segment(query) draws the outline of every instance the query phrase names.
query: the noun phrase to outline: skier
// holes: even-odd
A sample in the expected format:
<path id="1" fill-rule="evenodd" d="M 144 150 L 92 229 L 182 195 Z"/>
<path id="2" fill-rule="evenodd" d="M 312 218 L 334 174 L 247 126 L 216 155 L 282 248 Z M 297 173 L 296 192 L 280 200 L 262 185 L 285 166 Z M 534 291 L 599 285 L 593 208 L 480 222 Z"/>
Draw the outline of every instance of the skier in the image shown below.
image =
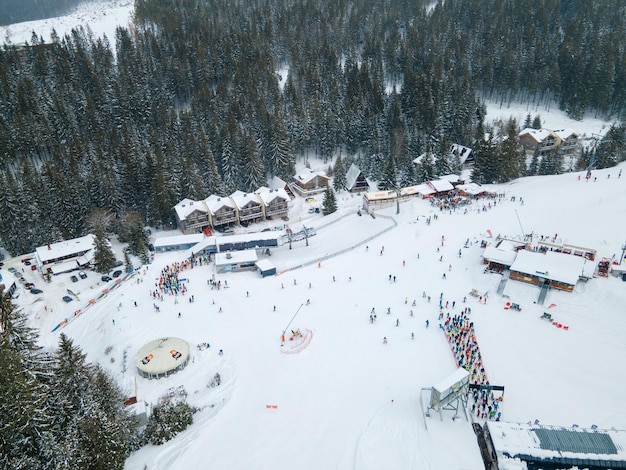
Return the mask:
<path id="1" fill-rule="evenodd" d="M 397 319 L 396 322 L 396 327 L 400 326 L 399 325 L 399 319 Z"/>
<path id="2" fill-rule="evenodd" d="M 387 312 L 388 315 L 391 314 L 391 310 L 390 307 L 388 307 Z"/>
<path id="3" fill-rule="evenodd" d="M 415 339 L 415 333 L 411 333 L 411 339 Z"/>
<path id="4" fill-rule="evenodd" d="M 426 328 L 430 327 L 429 326 L 429 321 L 427 318 L 425 322 Z"/>
<path id="5" fill-rule="evenodd" d="M 383 344 L 387 345 L 385 344 L 387 344 L 387 340 L 386 335 L 383 339 Z"/>

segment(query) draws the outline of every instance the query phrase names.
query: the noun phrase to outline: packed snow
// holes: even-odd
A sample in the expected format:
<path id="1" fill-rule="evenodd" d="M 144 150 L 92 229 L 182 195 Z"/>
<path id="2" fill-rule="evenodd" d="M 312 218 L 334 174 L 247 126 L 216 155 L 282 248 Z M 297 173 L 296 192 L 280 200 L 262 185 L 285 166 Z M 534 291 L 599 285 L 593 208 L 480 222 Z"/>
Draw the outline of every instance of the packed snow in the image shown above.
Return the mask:
<path id="1" fill-rule="evenodd" d="M 509 279 L 502 296 L 495 294 L 502 276 L 483 272 L 481 241 L 491 246 L 498 235 L 516 238 L 529 233 L 597 250 L 599 256 L 620 260 L 625 240 L 621 209 L 626 203 L 625 178 L 617 178 L 621 167 L 596 171 L 588 182 L 582 173 L 526 178 L 489 188 L 506 196 L 498 201 L 476 201 L 469 211 L 441 211 L 418 198 L 378 212 L 375 218 L 357 214 L 361 196 L 339 193 L 339 213 L 325 217 L 308 211 L 312 205 L 299 198 L 293 202 L 288 223 L 294 230 L 314 226 L 318 234 L 306 240 L 274 249 L 270 258 L 280 274 L 262 279 L 257 272 L 216 273 L 212 263 L 181 272 L 187 292 L 177 297 L 164 295 L 163 301 L 151 297 L 163 268 L 186 259 L 186 251 L 157 254 L 154 261 L 120 283 L 104 282 L 93 272 L 73 283 L 69 274 L 58 275 L 48 284 L 21 262 L 26 255 L 6 261 L 1 271 L 6 285 L 14 279 L 6 268 L 15 267 L 45 292 L 38 296 L 18 287 L 16 302 L 41 332 L 41 343 L 55 348 L 61 331 L 72 337 L 92 361 L 104 365 L 130 393 L 135 383 L 138 401 L 152 404 L 165 394 L 185 394 L 189 403 L 200 408 L 191 427 L 166 445 L 144 447 L 129 457 L 126 469 L 246 468 L 475 469 L 484 468 L 470 422 L 449 412 L 425 418 L 420 400 L 428 397 L 422 390 L 447 379 L 457 366 L 439 323 L 438 296 L 457 305 L 444 311 L 453 315 L 468 306 L 490 383 L 505 386 L 502 421 L 622 429 L 626 426 L 626 400 L 623 390 L 626 285 L 619 277 L 597 278 L 578 283 L 573 293 L 550 291 L 543 306 L 536 304 L 540 288 Z M 127 26 L 132 14 L 132 0 L 116 0 L 86 7 L 67 17 L 0 27 L 0 41 L 17 45 L 29 41 L 33 30 L 47 41 L 53 28 L 62 36 L 80 24 L 112 40 L 116 25 Z M 180 337 L 190 344 L 191 361 L 185 369 L 167 378 L 149 380 L 138 376 L 134 356 L 145 343 L 165 337 Z M 584 136 L 603 133 L 609 124 L 600 120 L 570 121 L 555 110 L 518 105 L 501 107 L 489 102 L 487 120 L 540 114 L 546 128 L 570 127 Z M 85 310 L 66 326 L 51 333 L 51 329 L 78 310 Z M 546 311 L 568 328 L 559 328 L 540 318 Z M 469 294 L 473 288 L 490 299 L 485 305 Z M 206 284 L 215 275 L 223 287 L 218 290 Z M 505 310 L 506 301 L 520 304 L 521 311 Z M 278 223 L 263 223 L 249 229 L 273 228 Z M 69 288 L 75 296 L 68 304 L 62 300 Z M 216 372 L 222 377 L 220 386 L 212 384 Z M 378 320 L 369 322 L 373 307 Z M 291 331 L 304 333 L 291 340 Z"/>
<path id="2" fill-rule="evenodd" d="M 101 37 L 106 36 L 112 45 L 115 37 L 115 31 L 118 26 L 129 27 L 134 10 L 134 0 L 97 0 L 96 1 L 80 5 L 72 13 L 65 16 L 0 26 L 0 44 L 21 45 L 31 42 L 33 32 L 47 43 L 51 42 L 51 34 L 53 29 L 61 39 L 72 30 L 80 27 L 89 28 L 95 37 Z"/>
<path id="3" fill-rule="evenodd" d="M 357 212 L 361 196 L 339 193 L 340 212 L 327 217 L 307 211 L 311 204 L 297 197 L 290 212 L 290 228 L 317 227 L 315 237 L 273 249 L 269 258 L 280 274 L 263 279 L 257 272 L 215 273 L 213 263 L 182 271 L 186 295 L 164 295 L 163 302 L 150 296 L 163 268 L 186 259 L 188 252 L 157 253 L 152 264 L 143 267 L 66 326 L 51 334 L 53 328 L 113 284 L 103 283 L 95 272 L 73 283 L 65 273 L 45 285 L 33 270 L 23 273 L 45 291 L 42 299 L 18 288 L 18 304 L 31 315 L 33 325 L 41 329 L 43 345 L 54 347 L 61 331 L 73 337 L 92 361 L 102 363 L 124 384 L 137 380 L 137 398 L 150 404 L 165 394 L 185 390 L 188 402 L 202 409 L 189 429 L 164 446 L 143 448 L 128 458 L 127 469 L 240 468 L 349 468 L 478 469 L 482 462 L 470 422 L 449 412 L 425 418 L 419 398 L 428 406 L 428 394 L 420 389 L 432 387 L 457 369 L 440 323 L 437 300 L 442 292 L 452 316 L 468 305 L 490 384 L 505 386 L 502 421 L 624 429 L 626 414 L 620 367 L 626 360 L 623 308 L 626 292 L 621 278 L 611 276 L 578 283 L 573 293 L 550 290 L 543 306 L 536 303 L 540 288 L 509 279 L 502 297 L 495 293 L 502 276 L 483 273 L 481 241 L 492 244 L 498 235 L 516 238 L 527 232 L 598 250 L 598 256 L 620 259 L 625 225 L 616 212 L 626 203 L 625 178 L 618 178 L 619 167 L 593 172 L 598 181 L 577 179 L 582 173 L 527 178 L 489 188 L 506 196 L 496 201 L 478 200 L 468 210 L 440 211 L 426 200 L 416 199 L 377 212 L 375 218 Z M 185 369 L 167 378 L 152 380 L 139 377 L 134 363 L 136 351 L 151 340 L 176 336 L 190 343 L 191 361 Z M 292 329 L 308 337 L 302 348 L 290 339 Z M 546 311 L 569 329 L 559 328 L 540 318 Z M 486 305 L 468 294 L 472 288 L 490 297 Z M 79 298 L 67 304 L 60 299 L 68 288 Z M 522 311 L 504 310 L 509 301 L 520 304 Z M 7 262 L 5 268 L 23 266 L 19 257 Z M 216 372 L 223 378 L 220 386 L 209 386 Z M 211 288 L 206 282 L 214 277 L 223 288 Z M 369 322 L 374 307 L 378 320 Z"/>

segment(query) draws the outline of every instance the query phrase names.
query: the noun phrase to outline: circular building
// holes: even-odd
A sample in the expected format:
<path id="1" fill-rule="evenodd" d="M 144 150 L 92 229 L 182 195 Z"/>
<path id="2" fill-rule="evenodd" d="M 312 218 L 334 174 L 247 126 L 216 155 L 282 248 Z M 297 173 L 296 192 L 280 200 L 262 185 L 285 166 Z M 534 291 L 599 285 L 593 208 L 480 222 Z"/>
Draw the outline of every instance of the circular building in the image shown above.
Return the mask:
<path id="1" fill-rule="evenodd" d="M 135 358 L 135 362 L 140 375 L 147 378 L 157 378 L 166 377 L 182 369 L 188 364 L 189 358 L 189 347 L 187 342 L 179 338 L 163 338 L 154 340 L 146 344 L 138 350 Z"/>

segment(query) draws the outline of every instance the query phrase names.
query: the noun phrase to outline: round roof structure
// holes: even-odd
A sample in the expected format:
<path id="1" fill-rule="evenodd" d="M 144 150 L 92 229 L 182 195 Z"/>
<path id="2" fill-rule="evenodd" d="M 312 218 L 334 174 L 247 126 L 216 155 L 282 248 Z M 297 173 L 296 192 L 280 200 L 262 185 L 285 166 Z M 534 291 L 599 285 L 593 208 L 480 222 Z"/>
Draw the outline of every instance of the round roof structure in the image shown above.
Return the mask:
<path id="1" fill-rule="evenodd" d="M 153 340 L 139 349 L 136 355 L 135 360 L 136 365 L 139 372 L 142 376 L 150 378 L 156 378 L 166 376 L 184 368 L 187 364 L 189 359 L 189 347 L 187 342 L 179 338 L 170 338 L 172 337 Z"/>

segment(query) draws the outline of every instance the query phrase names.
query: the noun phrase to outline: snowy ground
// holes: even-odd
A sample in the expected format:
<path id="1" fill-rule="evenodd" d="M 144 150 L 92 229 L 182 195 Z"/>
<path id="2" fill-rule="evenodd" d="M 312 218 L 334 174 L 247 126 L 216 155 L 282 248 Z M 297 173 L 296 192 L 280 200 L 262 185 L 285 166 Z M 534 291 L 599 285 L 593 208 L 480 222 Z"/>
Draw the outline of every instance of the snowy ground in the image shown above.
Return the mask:
<path id="1" fill-rule="evenodd" d="M 69 34 L 71 30 L 80 26 L 89 27 L 95 37 L 106 36 L 113 45 L 116 26 L 129 27 L 134 9 L 134 0 L 99 0 L 88 4 L 81 5 L 72 13 L 66 16 L 0 26 L 0 45 L 5 44 L 21 45 L 31 41 L 33 31 L 46 42 L 51 42 L 51 33 L 54 28 L 59 38 Z"/>
<path id="2" fill-rule="evenodd" d="M 438 307 L 423 300 L 422 292 L 460 302 L 474 288 L 491 294 L 487 306 L 467 297 L 490 383 L 506 386 L 503 420 L 525 422 L 537 419 L 544 424 L 625 429 L 626 401 L 623 390 L 626 284 L 614 277 L 579 283 L 574 293 L 550 292 L 544 306 L 536 306 L 537 288 L 509 280 L 504 294 L 522 306 L 521 313 L 503 310 L 505 300 L 494 293 L 501 277 L 483 273 L 479 243 L 491 233 L 516 236 L 523 231 L 557 236 L 566 242 L 597 249 L 599 256 L 620 256 L 625 224 L 621 209 L 626 203 L 625 179 L 617 177 L 617 168 L 594 172 L 598 182 L 577 181 L 579 173 L 521 179 L 493 189 L 507 194 L 505 201 L 489 211 L 440 215 L 428 226 L 424 217 L 436 213 L 426 201 L 403 202 L 398 216 L 394 207 L 380 212 L 376 219 L 355 214 L 360 198 L 339 194 L 340 214 L 327 217 L 308 213 L 311 205 L 298 198 L 289 213 L 291 227 L 314 226 L 319 234 L 305 241 L 273 250 L 271 260 L 283 274 L 263 279 L 251 272 L 215 275 L 230 288 L 211 291 L 206 282 L 214 273 L 212 264 L 185 272 L 189 294 L 178 302 L 167 296 L 155 314 L 149 294 L 163 266 L 182 259 L 182 253 L 164 254 L 61 330 L 72 337 L 93 360 L 108 368 L 124 384 L 136 379 L 138 398 L 152 404 L 168 390 L 184 386 L 190 403 L 202 408 L 187 431 L 163 446 L 142 448 L 128 459 L 127 469 L 237 468 L 472 469 L 483 468 L 475 438 L 468 421 L 422 417 L 419 390 L 440 381 L 455 370 L 454 360 L 437 322 Z M 109 286 L 94 273 L 74 284 L 66 274 L 47 285 L 19 261 L 23 256 L 7 261 L 0 272 L 8 285 L 13 278 L 6 268 L 15 266 L 46 292 L 38 297 L 19 288 L 17 302 L 30 316 L 33 325 L 41 329 L 42 343 L 54 348 L 59 336 L 50 330 Z M 53 26 L 61 36 L 78 24 L 89 24 L 94 34 L 113 38 L 116 24 L 126 25 L 132 13 L 132 0 L 116 0 L 64 18 L 0 27 L 0 41 L 18 44 L 30 39 L 33 29 L 47 40 Z M 164 380 L 150 381 L 136 375 L 133 356 L 140 346 L 154 338 L 177 336 L 189 341 L 193 359 L 185 370 Z M 556 111 L 519 105 L 503 108 L 489 102 L 487 119 L 514 116 L 522 123 L 527 113 L 540 114 L 546 128 L 570 127 L 584 136 L 602 132 L 608 124 L 600 120 L 571 121 Z M 299 329 L 313 334 L 309 346 L 297 354 L 282 353 L 291 345 L 280 346 L 282 330 Z M 552 316 L 570 327 L 560 330 L 538 318 L 550 303 Z M 67 304 L 60 300 L 70 288 L 80 299 Z M 207 387 L 217 371 L 222 377 L 222 386 Z M 372 325 L 367 318 L 375 306 L 379 321 Z M 524 206 L 510 201 L 511 194 L 525 199 Z M 195 346 L 206 341 L 212 346 L 200 352 Z M 471 247 L 461 248 L 468 237 Z M 439 246 L 443 234 L 447 244 Z"/>
<path id="3" fill-rule="evenodd" d="M 490 383 L 506 387 L 502 419 L 521 423 L 537 419 L 546 424 L 625 428 L 626 400 L 621 392 L 621 365 L 626 361 L 624 309 L 626 284 L 614 277 L 594 279 L 577 287 L 574 293 L 550 292 L 544 306 L 536 305 L 539 288 L 509 280 L 504 294 L 522 306 L 522 312 L 504 311 L 505 299 L 495 295 L 500 276 L 482 273 L 480 242 L 488 233 L 517 236 L 523 231 L 557 236 L 566 242 L 597 249 L 599 256 L 620 256 L 625 224 L 616 212 L 626 204 L 625 178 L 618 179 L 616 169 L 597 171 L 598 182 L 577 181 L 578 174 L 528 178 L 493 188 L 508 195 L 504 202 L 483 213 L 480 202 L 469 214 L 436 212 L 427 201 L 415 200 L 380 212 L 378 217 L 358 216 L 351 196 L 339 196 L 344 208 L 339 216 L 309 215 L 308 204 L 299 199 L 291 213 L 291 227 L 317 226 L 317 235 L 305 241 L 273 250 L 271 260 L 283 274 L 265 279 L 252 272 L 215 275 L 230 287 L 212 291 L 206 282 L 214 273 L 213 264 L 184 272 L 189 292 L 177 302 L 167 295 L 155 314 L 149 294 L 163 266 L 182 259 L 182 253 L 159 254 L 153 263 L 61 330 L 75 339 L 93 361 L 102 363 L 124 383 L 136 377 L 139 399 L 153 403 L 169 389 L 184 386 L 189 402 L 202 408 L 189 430 L 163 446 L 143 448 L 128 459 L 127 469 L 240 468 L 477 469 L 483 466 L 470 423 L 445 414 L 443 423 L 436 417 L 426 418 L 428 430 L 420 407 L 420 390 L 442 380 L 455 370 L 455 364 L 443 334 L 437 327 L 438 304 L 424 301 L 422 293 L 457 302 L 457 310 L 467 296 Z M 32 317 L 33 324 L 41 329 L 43 343 L 54 347 L 59 335 L 49 331 L 78 308 L 82 308 L 106 286 L 91 271 L 88 278 L 72 284 L 67 274 L 57 277 L 52 284 L 36 283 L 45 290 L 44 299 L 35 303 L 33 294 L 20 291 L 19 303 Z M 146 341 L 167 336 L 182 337 L 191 345 L 192 360 L 186 370 L 166 379 L 152 381 L 137 377 L 133 355 Z M 312 338 L 309 346 L 297 354 L 282 353 L 281 332 L 290 329 L 311 330 Z M 569 326 L 568 332 L 538 318 L 551 303 L 551 315 Z M 472 288 L 492 294 L 486 306 L 467 295 Z M 69 287 L 81 299 L 65 305 L 61 298 Z M 207 387 L 216 371 L 223 377 L 221 387 Z M 10 277 L 5 268 L 22 265 L 19 258 L 9 261 L 1 273 Z M 368 319 L 373 306 L 379 318 L 373 326 Z M 438 213 L 439 218 L 427 226 L 424 216 Z M 211 348 L 199 352 L 195 345 L 209 341 Z M 524 204 L 509 201 L 511 195 L 523 197 Z M 472 246 L 462 248 L 468 237 Z"/>

